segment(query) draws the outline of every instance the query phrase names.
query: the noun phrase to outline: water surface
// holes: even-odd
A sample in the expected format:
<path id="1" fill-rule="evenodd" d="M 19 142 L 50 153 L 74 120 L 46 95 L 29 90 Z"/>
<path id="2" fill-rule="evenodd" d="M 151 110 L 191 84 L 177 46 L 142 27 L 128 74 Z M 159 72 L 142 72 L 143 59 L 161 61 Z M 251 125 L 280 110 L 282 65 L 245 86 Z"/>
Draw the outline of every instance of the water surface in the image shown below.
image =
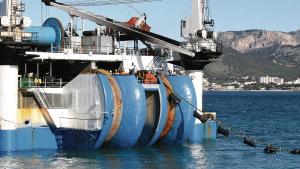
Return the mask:
<path id="1" fill-rule="evenodd" d="M 149 148 L 123 149 L 102 149 L 97 152 L 81 153 L 49 151 L 31 151 L 12 153 L 4 153 L 0 154 L 0 168 L 78 168 L 122 168 L 126 169 L 137 168 L 163 168 L 161 169 L 169 168 L 173 169 L 180 168 L 201 168 L 205 169 L 222 168 L 241 168 L 245 169 L 260 168 L 276 168 L 289 169 L 300 168 L 300 155 L 291 155 L 284 152 L 273 155 L 263 153 L 264 147 L 251 148 L 243 144 L 241 138 L 227 138 L 220 136 L 216 141 L 208 141 L 202 144 L 188 144 L 181 146 L 156 146 Z M 206 92 L 204 95 L 204 105 L 206 111 L 217 111 L 219 119 L 231 125 L 235 128 L 246 132 L 252 135 L 263 138 L 267 141 L 291 149 L 296 148 L 300 148 L 300 93 L 292 92 Z"/>

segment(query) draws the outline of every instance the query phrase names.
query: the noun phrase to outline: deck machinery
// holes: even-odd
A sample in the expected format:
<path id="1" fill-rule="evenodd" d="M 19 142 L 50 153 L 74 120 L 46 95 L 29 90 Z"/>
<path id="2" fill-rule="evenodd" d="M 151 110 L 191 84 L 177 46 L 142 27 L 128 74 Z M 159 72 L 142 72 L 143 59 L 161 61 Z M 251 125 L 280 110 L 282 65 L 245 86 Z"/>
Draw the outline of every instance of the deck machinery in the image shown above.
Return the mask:
<path id="1" fill-rule="evenodd" d="M 80 10 L 70 5 L 51 0 L 42 0 L 45 4 L 67 12 L 71 18 L 70 25 L 65 29 L 57 18 L 49 18 L 40 26 L 31 26 L 31 19 L 23 15 L 25 7 L 21 0 L 3 0 L 0 4 L 0 48 L 1 52 L 0 67 L 0 151 L 9 151 L 51 148 L 70 150 L 86 150 L 97 149 L 101 146 L 119 147 L 150 146 L 158 142 L 168 144 L 181 143 L 187 140 L 198 141 L 205 137 L 214 137 L 216 124 L 212 122 L 202 123 L 192 116 L 196 106 L 198 110 L 202 111 L 202 82 L 204 66 L 214 61 L 221 55 L 221 45 L 215 42 L 215 35 L 212 30 L 213 22 L 206 15 L 206 0 L 192 0 L 192 16 L 181 21 L 181 33 L 186 41 L 181 42 L 159 35 L 124 22 L 119 22 L 109 18 Z M 77 18 L 94 22 L 98 25 L 94 30 L 81 30 L 80 36 L 75 23 Z M 142 50 L 138 48 L 138 41 L 144 43 L 146 48 Z M 134 42 L 133 48 L 129 47 L 130 41 Z M 174 96 L 174 90 L 182 100 Z M 132 2 L 121 0 L 122 3 Z"/>

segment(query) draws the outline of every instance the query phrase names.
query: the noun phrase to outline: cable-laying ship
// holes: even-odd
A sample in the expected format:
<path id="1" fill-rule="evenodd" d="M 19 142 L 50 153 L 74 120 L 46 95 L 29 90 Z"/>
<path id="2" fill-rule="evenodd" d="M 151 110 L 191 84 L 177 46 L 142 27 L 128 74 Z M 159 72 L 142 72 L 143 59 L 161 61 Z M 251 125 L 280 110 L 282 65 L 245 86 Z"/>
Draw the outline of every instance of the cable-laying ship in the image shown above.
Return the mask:
<path id="1" fill-rule="evenodd" d="M 211 119 L 216 115 L 202 112 L 202 82 L 204 66 L 214 61 L 221 55 L 221 46 L 216 42 L 214 33 L 212 29 L 214 22 L 207 17 L 206 0 L 192 0 L 192 16 L 181 21 L 181 34 L 186 42 L 181 42 L 150 32 L 151 28 L 146 22 L 146 15 L 131 18 L 128 22 L 119 22 L 112 19 L 75 8 L 76 5 L 83 6 L 95 3 L 87 1 L 67 4 L 51 0 L 42 0 L 46 5 L 66 12 L 70 15 L 71 21 L 66 29 L 58 18 L 49 18 L 40 26 L 31 26 L 32 22 L 30 18 L 23 15 L 25 7 L 21 0 L 2 0 L 0 4 L 1 25 L 0 30 L 0 48 L 1 52 L 0 65 L 0 151 L 10 151 L 44 149 L 79 150 L 96 150 L 102 146 L 115 147 L 121 147 L 150 146 L 154 144 L 179 144 L 188 141 L 197 142 L 207 138 L 216 139 L 216 124 L 213 120 L 202 122 L 194 117 L 203 117 L 208 114 Z M 133 2 L 129 0 L 115 0 L 113 1 L 98 1 L 101 5 Z M 85 30 L 84 24 L 87 20 L 95 23 L 97 27 L 91 30 Z M 82 19 L 82 29 L 78 31 L 76 22 L 78 18 Z M 135 0 L 134 2 L 142 2 L 145 0 Z M 138 47 L 141 42 L 143 47 Z"/>

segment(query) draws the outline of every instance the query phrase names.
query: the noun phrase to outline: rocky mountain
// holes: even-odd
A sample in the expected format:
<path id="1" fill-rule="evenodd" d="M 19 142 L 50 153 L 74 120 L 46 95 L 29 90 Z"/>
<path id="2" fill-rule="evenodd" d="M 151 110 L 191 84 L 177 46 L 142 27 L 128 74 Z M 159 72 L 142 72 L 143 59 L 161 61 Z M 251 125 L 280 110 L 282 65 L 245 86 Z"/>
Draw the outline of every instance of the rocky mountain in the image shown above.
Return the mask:
<path id="1" fill-rule="evenodd" d="M 242 81 L 243 77 L 249 77 L 255 79 L 259 77 L 268 75 L 273 76 L 278 76 L 290 80 L 300 77 L 300 31 L 285 33 L 287 32 L 276 32 L 260 30 L 249 30 L 245 31 L 232 31 L 220 33 L 218 40 L 224 44 L 224 49 L 223 54 L 218 61 L 207 66 L 205 70 L 206 75 L 211 81 L 222 82 L 226 82 L 234 80 Z"/>
<path id="2" fill-rule="evenodd" d="M 236 50 L 242 53 L 250 52 L 251 51 L 257 49 L 261 49 L 276 46 L 276 45 L 283 46 L 289 45 L 291 46 L 295 46 L 299 44 L 300 42 L 300 31 L 293 32 L 289 33 L 283 32 L 276 32 L 260 30 L 249 30 L 245 31 L 232 31 L 220 33 L 218 39 L 226 45 L 231 47 Z"/>

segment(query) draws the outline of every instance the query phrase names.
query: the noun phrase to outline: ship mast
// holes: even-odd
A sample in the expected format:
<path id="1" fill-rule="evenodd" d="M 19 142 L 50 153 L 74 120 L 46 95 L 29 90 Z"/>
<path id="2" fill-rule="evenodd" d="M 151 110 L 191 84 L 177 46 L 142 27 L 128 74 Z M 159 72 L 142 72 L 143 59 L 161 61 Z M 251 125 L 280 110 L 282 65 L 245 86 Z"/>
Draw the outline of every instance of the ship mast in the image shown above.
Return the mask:
<path id="1" fill-rule="evenodd" d="M 205 13 L 205 0 L 193 0 L 192 3 L 192 13 L 191 20 L 194 22 L 191 22 L 191 31 L 193 32 L 192 34 L 196 35 L 196 32 L 199 30 L 203 30 L 205 29 L 204 25 Z"/>

